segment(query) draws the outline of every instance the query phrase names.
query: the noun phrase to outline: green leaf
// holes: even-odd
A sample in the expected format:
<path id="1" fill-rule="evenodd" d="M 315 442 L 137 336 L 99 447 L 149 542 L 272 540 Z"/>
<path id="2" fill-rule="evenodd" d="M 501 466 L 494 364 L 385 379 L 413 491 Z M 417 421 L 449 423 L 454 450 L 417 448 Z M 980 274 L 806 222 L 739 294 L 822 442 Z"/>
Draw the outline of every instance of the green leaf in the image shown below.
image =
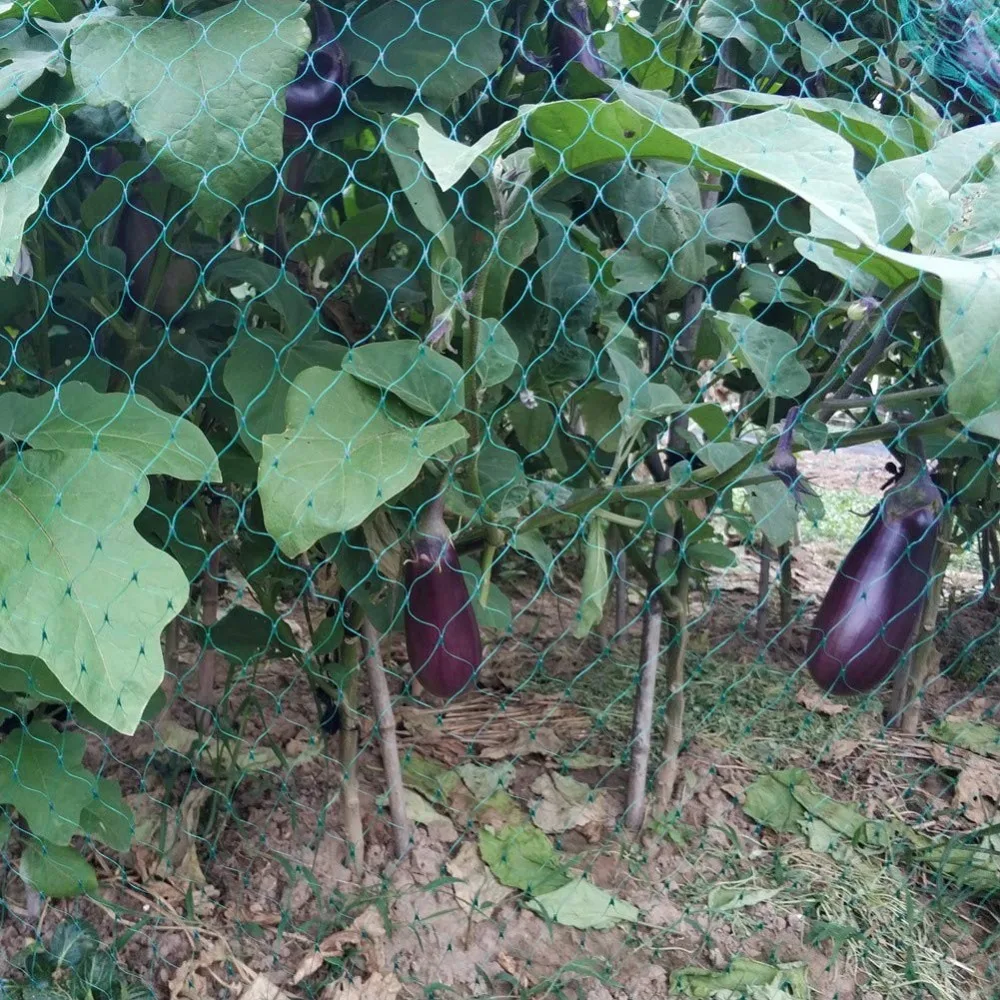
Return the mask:
<path id="1" fill-rule="evenodd" d="M 458 364 L 416 340 L 371 343 L 351 349 L 342 361 L 342 368 L 364 383 L 389 391 L 418 413 L 441 419 L 455 417 L 462 409 L 462 381 L 465 373 Z"/>
<path id="2" fill-rule="evenodd" d="M 480 854 L 499 882 L 535 896 L 542 895 L 558 890 L 570 881 L 548 837 L 533 824 L 506 826 L 496 832 L 489 829 L 481 829 L 478 836 Z"/>
<path id="3" fill-rule="evenodd" d="M 127 459 L 148 475 L 159 474 L 185 480 L 219 482 L 221 477 L 216 453 L 201 430 L 189 420 L 166 413 L 143 396 L 123 393 L 101 393 L 83 382 L 63 382 L 56 389 L 34 398 L 11 392 L 0 393 L 0 434 L 18 441 L 25 441 L 36 451 L 90 450 Z"/>
<path id="4" fill-rule="evenodd" d="M 615 212 L 619 232 L 627 248 L 650 260 L 661 273 L 666 298 L 679 298 L 694 283 L 704 278 L 708 268 L 705 246 L 702 206 L 699 185 L 690 169 L 661 162 L 655 169 L 640 170 L 634 167 L 617 168 L 611 179 L 601 189 L 602 200 Z"/>
<path id="5" fill-rule="evenodd" d="M 267 529 L 285 554 L 294 558 L 325 536 L 357 527 L 380 506 L 413 483 L 427 459 L 464 439 L 466 431 L 455 421 L 412 427 L 397 417 L 374 390 L 345 373 L 314 366 L 298 375 L 286 401 L 286 430 L 281 434 L 264 434 L 259 477 L 259 491 Z"/>
<path id="6" fill-rule="evenodd" d="M 19 656 L 0 650 L 0 691 L 24 694 L 42 701 L 69 703 L 73 699 L 53 675 L 44 662 L 36 657 Z"/>
<path id="7" fill-rule="evenodd" d="M 446 257 L 457 258 L 457 252 L 454 229 L 446 216 L 429 173 L 419 155 L 419 138 L 417 132 L 404 121 L 397 119 L 383 130 L 383 143 L 399 182 L 399 190 L 407 200 L 421 225 L 438 241 Z"/>
<path id="8" fill-rule="evenodd" d="M 748 907 L 771 899 L 783 892 L 782 888 L 735 888 L 718 886 L 709 891 L 707 899 L 707 904 L 709 908 L 718 912 L 727 912 Z"/>
<path id="9" fill-rule="evenodd" d="M 258 463 L 262 454 L 262 441 L 265 434 L 278 434 L 284 430 L 286 404 L 292 383 L 306 369 L 319 366 L 334 369 L 340 366 L 346 349 L 328 341 L 294 342 L 271 330 L 243 330 L 232 343 L 223 374 L 223 384 L 232 399 L 240 417 L 240 441 Z"/>
<path id="10" fill-rule="evenodd" d="M 528 489 L 522 461 L 517 453 L 501 444 L 495 442 L 491 436 L 482 445 L 476 458 L 478 472 L 483 498 L 493 510 L 499 513 L 513 512 L 528 499 Z"/>
<path id="11" fill-rule="evenodd" d="M 35 721 L 26 729 L 17 729 L 0 743 L 0 803 L 11 805 L 24 817 L 34 835 L 55 844 L 66 845 L 80 829 L 82 811 L 94 803 L 95 777 L 81 764 L 87 741 L 81 733 L 61 733 L 47 723 Z"/>
<path id="12" fill-rule="evenodd" d="M 733 351 L 737 352 L 754 374 L 763 391 L 769 396 L 794 398 L 808 389 L 811 381 L 809 373 L 796 356 L 799 344 L 785 331 L 761 323 L 743 314 L 716 312 L 714 316 L 717 330 Z"/>
<path id="13" fill-rule="evenodd" d="M 794 797 L 788 784 L 773 775 L 763 775 L 747 787 L 743 807 L 748 816 L 757 822 L 779 832 L 800 832 L 802 823 L 806 821 L 806 814 L 801 804 Z"/>
<path id="14" fill-rule="evenodd" d="M 191 17 L 173 18 L 128 16 L 90 21 L 78 29 L 71 38 L 71 61 L 75 83 L 89 105 L 103 107 L 117 102 L 129 108 L 134 129 L 148 143 L 165 178 L 195 197 L 195 208 L 208 223 L 215 225 L 271 174 L 283 155 L 283 101 L 274 99 L 297 74 L 298 64 L 309 43 L 311 34 L 303 16 L 307 6 L 294 0 L 261 0 L 251 5 L 238 1 Z"/>
<path id="15" fill-rule="evenodd" d="M 402 762 L 402 775 L 404 785 L 418 792 L 434 804 L 446 806 L 461 782 L 459 775 L 436 761 L 411 752 L 405 755 Z"/>
<path id="16" fill-rule="evenodd" d="M 482 586 L 481 567 L 472 557 L 461 557 L 460 564 L 464 572 L 465 581 L 472 601 L 472 605 L 479 627 L 493 629 L 500 632 L 508 632 L 512 618 L 512 607 L 509 599 L 498 586 L 496 580 L 492 580 L 487 597 L 487 603 L 484 608 L 480 600 L 480 591 Z"/>
<path id="17" fill-rule="evenodd" d="M 515 551 L 534 560 L 543 571 L 547 579 L 553 567 L 554 559 L 552 550 L 539 531 L 533 530 L 527 530 L 523 528 L 515 531 L 511 544 Z"/>
<path id="18" fill-rule="evenodd" d="M 234 605 L 209 629 L 209 641 L 212 647 L 236 664 L 245 665 L 270 652 L 278 656 L 288 656 L 292 648 L 280 641 L 278 625 L 267 615 L 241 605 Z"/>
<path id="19" fill-rule="evenodd" d="M 486 388 L 502 383 L 519 367 L 519 353 L 517 344 L 499 321 L 485 318 L 481 323 L 479 348 L 474 367 L 482 385 Z"/>
<path id="20" fill-rule="evenodd" d="M 130 848 L 134 829 L 134 816 L 131 808 L 123 798 L 120 787 L 117 782 L 103 778 L 97 780 L 93 793 L 93 800 L 82 811 L 80 821 L 82 829 L 112 849 L 123 852 Z"/>
<path id="21" fill-rule="evenodd" d="M 801 18 L 794 23 L 799 38 L 803 67 L 809 74 L 828 69 L 851 57 L 866 41 L 862 38 L 835 39 L 805 18 Z"/>
<path id="22" fill-rule="evenodd" d="M 794 540 L 798 519 L 798 510 L 793 493 L 783 481 L 776 479 L 774 481 L 762 483 L 747 488 L 747 503 L 756 525 L 772 545 L 776 547 L 781 546 Z M 766 467 L 758 466 L 748 472 L 748 477 L 767 473 Z"/>
<path id="23" fill-rule="evenodd" d="M 643 88 L 649 90 L 670 91 L 677 73 L 684 73 L 690 68 L 700 49 L 701 39 L 697 32 L 690 29 L 687 13 L 670 19 L 652 35 L 633 22 L 621 21 L 616 27 L 621 53 L 630 75 Z"/>
<path id="24" fill-rule="evenodd" d="M 671 973 L 670 984 L 671 992 L 702 1000 L 719 997 L 751 997 L 755 1000 L 808 1000 L 812 993 L 808 985 L 807 968 L 801 963 L 785 963 L 774 965 L 736 955 L 724 971 L 687 968 L 678 969 Z"/>
<path id="25" fill-rule="evenodd" d="M 854 170 L 854 148 L 816 123 L 783 108 L 705 128 L 672 127 L 664 120 L 656 121 L 622 101 L 611 102 L 589 99 L 537 105 L 527 116 L 527 129 L 540 159 L 553 172 L 576 175 L 601 164 L 640 159 L 663 159 L 689 166 L 695 158 L 707 168 L 730 173 L 742 173 L 775 183 L 817 207 L 821 212 L 856 231 L 874 237 L 876 225 L 874 212 L 860 185 Z"/>
<path id="26" fill-rule="evenodd" d="M 1000 759 L 1000 729 L 988 723 L 951 717 L 947 717 L 929 728 L 928 736 L 936 742 L 969 750 L 982 755 Z"/>
<path id="27" fill-rule="evenodd" d="M 32 842 L 25 849 L 21 858 L 19 873 L 23 881 L 45 897 L 53 899 L 71 898 L 80 895 L 97 893 L 98 883 L 96 872 L 73 848 L 42 843 Z"/>
<path id="28" fill-rule="evenodd" d="M 5 524 L 0 540 L 0 647 L 18 655 L 40 657 L 67 691 L 95 716 L 122 733 L 133 734 L 148 701 L 164 677 L 159 633 L 188 603 L 188 581 L 177 562 L 141 538 L 132 523 L 148 499 L 148 480 L 119 459 L 91 452 L 30 452 L 10 458 L 0 469 L 0 523 Z"/>
<path id="29" fill-rule="evenodd" d="M 249 284 L 254 295 L 243 298 L 239 303 L 241 309 L 252 308 L 259 297 L 277 313 L 286 336 L 283 343 L 304 346 L 309 342 L 306 338 L 320 333 L 318 304 L 312 296 L 303 291 L 286 270 L 275 267 L 244 253 L 225 253 L 210 268 L 205 277 L 206 287 L 227 297 L 233 296 L 233 290 Z M 355 245 L 350 248 L 352 255 L 359 247 Z M 320 340 L 326 346 L 332 346 L 328 340 Z"/>
<path id="30" fill-rule="evenodd" d="M 536 896 L 525 904 L 527 908 L 547 919 L 563 925 L 583 930 L 595 930 L 608 929 L 618 924 L 638 920 L 639 912 L 636 907 L 613 897 L 608 893 L 582 878 L 577 878 L 556 890 Z"/>
<path id="31" fill-rule="evenodd" d="M 502 35 L 493 10 L 477 4 L 456 4 L 447 0 L 388 0 L 372 11 L 361 9 L 350 18 L 350 29 L 339 37 L 351 60 L 355 76 L 364 76 L 378 87 L 413 89 L 424 100 L 435 106 L 448 105 L 480 81 L 496 72 L 502 61 L 500 42 Z"/>
<path id="32" fill-rule="evenodd" d="M 684 560 L 690 565 L 697 566 L 711 566 L 726 569 L 737 565 L 738 559 L 733 550 L 720 541 L 710 540 L 696 542 L 684 545 Z"/>
<path id="33" fill-rule="evenodd" d="M 603 617 L 605 603 L 609 589 L 610 579 L 606 541 L 607 522 L 599 516 L 593 516 L 588 527 L 585 546 L 585 559 L 581 585 L 581 598 L 576 617 L 577 621 L 573 631 L 573 636 L 579 639 L 588 636 L 594 628 L 599 627 Z"/>
<path id="34" fill-rule="evenodd" d="M 921 151 L 909 120 L 902 116 L 885 115 L 863 103 L 830 98 L 785 97 L 781 95 L 734 89 L 713 94 L 711 99 L 740 107 L 761 109 L 780 108 L 802 115 L 843 137 L 862 153 L 877 163 L 896 160 L 910 156 Z"/>
<path id="35" fill-rule="evenodd" d="M 519 116 L 505 122 L 484 135 L 474 144 L 470 146 L 446 137 L 421 114 L 409 111 L 405 116 L 394 116 L 399 120 L 412 124 L 417 130 L 419 152 L 441 191 L 449 191 L 471 167 L 482 173 L 489 171 L 495 159 L 509 148 L 521 134 L 522 121 Z"/>
<path id="36" fill-rule="evenodd" d="M 19 257 L 25 224 L 38 208 L 42 191 L 50 175 L 62 157 L 69 140 L 63 119 L 57 112 L 32 111 L 12 118 L 3 152 L 8 168 L 0 174 L 4 179 L 0 183 L 0 279 L 12 277 Z"/>
<path id="37" fill-rule="evenodd" d="M 66 73 L 66 61 L 59 46 L 47 35 L 29 35 L 25 27 L 0 35 L 0 109 L 5 108 L 25 94 L 30 86 L 41 78 L 46 71 L 51 71 L 61 76 Z"/>
<path id="38" fill-rule="evenodd" d="M 628 356 L 613 348 L 608 348 L 607 353 L 619 377 L 619 392 L 621 396 L 619 411 L 624 432 L 630 434 L 647 421 L 668 415 L 683 409 L 685 405 L 671 387 L 652 381 Z"/>

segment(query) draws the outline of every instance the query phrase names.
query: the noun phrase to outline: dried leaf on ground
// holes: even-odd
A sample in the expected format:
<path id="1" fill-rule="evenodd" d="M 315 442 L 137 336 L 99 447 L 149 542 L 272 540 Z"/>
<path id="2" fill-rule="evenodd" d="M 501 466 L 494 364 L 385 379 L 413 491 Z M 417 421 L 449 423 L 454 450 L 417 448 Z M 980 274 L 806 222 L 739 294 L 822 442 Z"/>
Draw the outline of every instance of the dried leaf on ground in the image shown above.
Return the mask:
<path id="1" fill-rule="evenodd" d="M 807 1000 L 811 995 L 808 983 L 806 966 L 802 963 L 789 963 L 774 965 L 737 956 L 729 964 L 725 970 L 717 971 L 694 968 L 677 969 L 671 975 L 670 992 L 693 998 L 736 997 L 764 998 L 774 1000 L 783 997 Z"/>
<path id="2" fill-rule="evenodd" d="M 279 988 L 264 975 L 258 975 L 253 981 L 240 995 L 240 1000 L 290 1000 L 289 995 Z M 205 996 L 210 995 L 206 992 Z"/>
<path id="3" fill-rule="evenodd" d="M 552 756 L 558 754 L 562 747 L 562 741 L 551 729 L 545 728 L 534 730 L 524 727 L 519 727 L 513 741 L 506 745 L 501 744 L 484 748 L 479 755 L 482 759 L 501 760 L 509 758 L 518 758 L 530 755 Z"/>
<path id="4" fill-rule="evenodd" d="M 358 978 L 352 981 L 342 980 L 327 987 L 322 994 L 322 1000 L 396 1000 L 402 990 L 402 985 L 395 974 L 376 971 L 364 981 Z"/>
<path id="5" fill-rule="evenodd" d="M 808 711 L 827 716 L 835 716 L 848 710 L 849 705 L 832 701 L 821 692 L 811 687 L 806 686 L 799 689 L 794 700 Z"/>
<path id="6" fill-rule="evenodd" d="M 560 833 L 571 829 L 582 828 L 589 839 L 598 839 L 606 827 L 612 823 L 616 811 L 611 793 L 604 789 L 594 789 L 569 776 L 554 773 L 547 773 L 538 777 L 530 788 L 539 797 L 531 803 L 533 822 L 546 833 Z"/>
<path id="7" fill-rule="evenodd" d="M 707 902 L 709 908 L 721 912 L 726 912 L 752 906 L 770 899 L 778 895 L 782 890 L 778 888 L 762 888 L 717 886 L 708 893 Z"/>
<path id="8" fill-rule="evenodd" d="M 957 806 L 964 808 L 966 818 L 975 825 L 985 825 L 995 820 L 1000 802 L 1000 767 L 986 759 L 972 757 L 960 772 L 956 783 L 953 802 Z"/>
<path id="9" fill-rule="evenodd" d="M 273 749 L 263 744 L 251 746 L 237 736 L 227 740 L 215 739 L 207 740 L 195 731 L 187 728 L 168 718 L 156 721 L 153 738 L 140 748 L 144 752 L 157 752 L 168 749 L 186 757 L 192 757 L 201 768 L 212 771 L 219 767 L 247 772 L 273 769 L 280 765 L 279 757 Z"/>
<path id="10" fill-rule="evenodd" d="M 224 945 L 219 942 L 211 949 L 190 957 L 180 964 L 168 983 L 168 992 L 170 1000 L 202 1000 L 212 992 L 208 978 L 201 973 L 202 969 L 227 961 L 229 956 Z M 218 986 L 213 981 L 213 986 Z"/>
<path id="11" fill-rule="evenodd" d="M 412 822 L 427 828 L 428 832 L 434 839 L 445 842 L 452 842 L 458 839 L 458 835 L 454 825 L 449 818 L 436 811 L 430 803 L 417 792 L 407 788 L 404 792 L 407 814 Z"/>
<path id="12" fill-rule="evenodd" d="M 457 880 L 452 887 L 457 900 L 464 910 L 473 912 L 481 918 L 489 918 L 497 905 L 512 895 L 511 890 L 500 884 L 484 863 L 475 844 L 466 841 L 462 846 L 456 856 L 448 860 L 446 867 L 449 874 Z"/>
<path id="13" fill-rule="evenodd" d="M 607 929 L 624 922 L 633 922 L 638 919 L 639 910 L 631 904 L 614 898 L 608 892 L 579 877 L 556 890 L 536 897 L 524 904 L 531 910 L 546 919 L 581 930 Z"/>

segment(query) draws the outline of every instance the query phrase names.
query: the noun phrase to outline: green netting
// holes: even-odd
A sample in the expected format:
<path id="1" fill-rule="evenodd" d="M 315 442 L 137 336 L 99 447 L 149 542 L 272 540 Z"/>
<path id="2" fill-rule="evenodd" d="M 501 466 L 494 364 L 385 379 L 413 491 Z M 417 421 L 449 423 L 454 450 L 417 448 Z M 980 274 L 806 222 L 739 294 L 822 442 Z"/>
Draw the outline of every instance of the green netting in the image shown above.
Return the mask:
<path id="1" fill-rule="evenodd" d="M 998 679 L 1000 372 L 1000 10 L 988 0 L 311 0 L 0 1 L 0 996 L 18 1000 L 394 998 L 1000 998 L 1000 685 Z"/>

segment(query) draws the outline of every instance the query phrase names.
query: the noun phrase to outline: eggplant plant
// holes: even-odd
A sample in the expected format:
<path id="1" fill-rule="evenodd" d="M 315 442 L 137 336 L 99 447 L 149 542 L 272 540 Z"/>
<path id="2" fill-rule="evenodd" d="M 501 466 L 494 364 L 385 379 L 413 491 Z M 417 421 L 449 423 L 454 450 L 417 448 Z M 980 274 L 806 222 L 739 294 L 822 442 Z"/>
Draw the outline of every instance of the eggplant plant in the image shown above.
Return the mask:
<path id="1" fill-rule="evenodd" d="M 645 641 L 636 674 L 630 823 L 641 824 L 649 776 L 671 789 L 681 755 L 688 638 L 707 624 L 698 598 L 761 536 L 776 549 L 793 545 L 799 515 L 819 516 L 794 467 L 794 452 L 913 437 L 951 476 L 958 545 L 996 527 L 1000 378 L 992 336 L 996 200 L 980 145 L 940 153 L 949 122 L 903 117 L 909 99 L 850 48 L 815 70 L 829 96 L 807 107 L 786 98 L 817 57 L 782 14 L 735 13 L 741 38 L 771 37 L 773 46 L 718 49 L 732 23 L 645 4 L 638 22 L 599 2 L 432 3 L 323 4 L 272 0 L 117 10 L 72 1 L 34 6 L 5 38 L 6 106 L 0 129 L 0 314 L 3 324 L 0 594 L 18 595 L 18 608 L 0 607 L 0 805 L 16 813 L 25 879 L 48 896 L 94 890 L 95 871 L 71 844 L 86 835 L 124 852 L 132 825 L 120 789 L 84 766 L 85 731 L 130 734 L 157 717 L 165 670 L 160 636 L 179 627 L 222 666 L 205 681 L 216 726 L 237 731 L 256 710 L 271 719 L 254 671 L 275 658 L 317 693 L 316 727 L 331 739 L 351 804 L 345 828 L 360 868 L 364 830 L 357 787 L 362 708 L 374 702 L 384 762 L 395 755 L 389 674 L 442 698 L 471 697 L 496 645 L 524 627 L 509 578 L 579 581 L 582 591 L 558 641 L 582 641 L 600 626 L 609 587 L 607 529 L 644 594 Z M 927 578 L 938 501 L 923 476 L 891 491 L 845 566 L 814 643 L 817 678 L 827 689 L 862 690 L 882 682 L 897 664 L 913 602 Z M 58 820 L 33 805 L 10 775 L 15 766 L 66 794 Z M 878 616 L 851 617 L 872 574 L 879 559 L 892 579 Z M 397 853 L 406 850 L 399 769 L 385 764 Z M 860 102 L 862 127 L 845 126 L 845 100 Z M 529 26 L 517 52 L 510 45 L 512 24 Z M 655 693 L 659 662 L 667 661 L 667 692 Z M 766 94 L 737 84 L 768 78 Z M 408 652 L 391 655 L 399 631 Z"/>

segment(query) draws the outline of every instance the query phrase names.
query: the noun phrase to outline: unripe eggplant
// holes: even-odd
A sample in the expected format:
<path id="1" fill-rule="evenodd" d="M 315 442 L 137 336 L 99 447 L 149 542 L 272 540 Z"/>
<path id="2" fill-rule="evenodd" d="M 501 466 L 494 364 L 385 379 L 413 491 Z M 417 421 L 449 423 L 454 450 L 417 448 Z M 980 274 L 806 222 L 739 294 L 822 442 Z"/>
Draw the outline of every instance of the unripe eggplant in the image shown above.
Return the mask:
<path id="1" fill-rule="evenodd" d="M 415 676 L 431 694 L 445 698 L 455 697 L 471 683 L 482 662 L 481 639 L 470 596 L 454 544 L 443 518 L 444 495 L 442 491 L 428 507 L 418 523 L 412 556 L 405 564 L 405 577 L 408 594 L 404 617 L 404 625 L 408 657 Z"/>
<path id="2" fill-rule="evenodd" d="M 886 681 L 906 653 L 928 593 L 944 501 L 921 460 L 919 472 L 889 492 L 880 503 L 838 571 L 814 619 L 807 643 L 807 664 L 816 683 L 830 694 L 866 693 Z"/>
<path id="3" fill-rule="evenodd" d="M 285 94 L 286 106 L 285 136 L 290 137 L 333 117 L 340 108 L 349 79 L 350 61 L 344 49 L 335 39 L 335 31 L 330 11 L 323 0 L 314 0 L 312 7 L 315 29 L 314 43 L 300 62 L 297 78 L 288 86 Z"/>

